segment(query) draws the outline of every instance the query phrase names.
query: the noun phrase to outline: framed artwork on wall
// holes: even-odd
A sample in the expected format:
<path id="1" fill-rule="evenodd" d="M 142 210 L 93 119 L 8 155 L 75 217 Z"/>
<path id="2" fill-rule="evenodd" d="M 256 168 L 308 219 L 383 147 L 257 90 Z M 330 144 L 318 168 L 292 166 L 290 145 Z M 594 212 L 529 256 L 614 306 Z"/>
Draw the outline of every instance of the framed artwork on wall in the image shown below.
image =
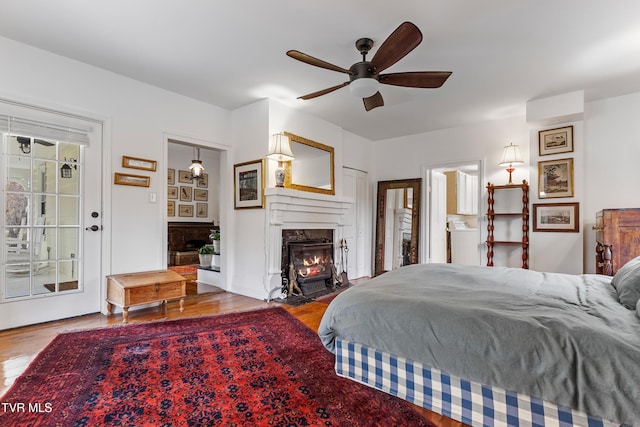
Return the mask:
<path id="1" fill-rule="evenodd" d="M 118 173 L 114 173 L 114 184 L 121 185 L 148 187 L 150 186 L 150 177 L 146 176 L 128 174 Z"/>
<path id="2" fill-rule="evenodd" d="M 559 203 L 533 204 L 533 232 L 579 232 L 579 203 Z"/>
<path id="3" fill-rule="evenodd" d="M 175 215 L 175 201 L 168 201 L 167 204 L 167 215 L 170 217 L 174 217 Z"/>
<path id="4" fill-rule="evenodd" d="M 178 199 L 178 187 L 173 186 L 169 186 L 168 188 L 167 186 L 167 195 L 168 199 Z"/>
<path id="5" fill-rule="evenodd" d="M 208 201 L 208 190 L 196 189 L 194 189 L 194 194 L 193 194 L 195 202 L 196 201 Z"/>
<path id="6" fill-rule="evenodd" d="M 155 160 L 150 160 L 139 158 L 127 156 L 122 156 L 122 166 L 126 168 L 130 168 L 151 171 L 156 171 L 157 163 Z"/>
<path id="7" fill-rule="evenodd" d="M 196 206 L 196 217 L 201 218 L 206 218 L 208 215 L 208 204 L 206 203 L 197 203 Z"/>
<path id="8" fill-rule="evenodd" d="M 208 175 L 207 173 L 203 173 L 201 177 L 197 180 L 197 187 L 202 188 L 208 188 Z"/>
<path id="9" fill-rule="evenodd" d="M 189 202 L 192 201 L 192 187 L 182 186 L 180 186 L 180 201 L 185 201 Z"/>
<path id="10" fill-rule="evenodd" d="M 193 217 L 193 205 L 186 205 L 182 204 L 180 205 L 179 206 L 179 216 L 182 217 Z"/>
<path id="11" fill-rule="evenodd" d="M 175 185 L 175 169 L 168 168 L 167 173 L 168 185 Z"/>
<path id="12" fill-rule="evenodd" d="M 565 127 L 539 131 L 539 155 L 541 156 L 564 153 L 574 151 L 573 144 L 573 126 L 569 126 Z"/>
<path id="13" fill-rule="evenodd" d="M 264 164 L 264 159 L 251 161 L 237 164 L 234 165 L 234 192 L 235 196 L 234 205 L 235 209 L 252 208 L 264 208 L 264 175 L 265 171 Z"/>
<path id="14" fill-rule="evenodd" d="M 179 175 L 178 179 L 180 183 L 191 183 L 193 182 L 192 175 L 190 171 L 179 170 Z"/>
<path id="15" fill-rule="evenodd" d="M 574 171 L 572 158 L 554 160 L 538 162 L 538 196 L 540 199 L 547 198 L 552 198 L 573 197 L 574 193 L 574 188 L 573 177 Z"/>

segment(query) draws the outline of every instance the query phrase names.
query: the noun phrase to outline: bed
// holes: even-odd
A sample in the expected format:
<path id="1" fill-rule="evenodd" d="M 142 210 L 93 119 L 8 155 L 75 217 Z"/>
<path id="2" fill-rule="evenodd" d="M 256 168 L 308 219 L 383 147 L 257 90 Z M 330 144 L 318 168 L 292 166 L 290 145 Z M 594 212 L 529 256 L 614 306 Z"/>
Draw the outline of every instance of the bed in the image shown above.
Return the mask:
<path id="1" fill-rule="evenodd" d="M 449 417 L 474 426 L 597 426 L 640 425 L 640 307 L 634 309 L 640 294 L 640 257 L 621 268 L 614 278 L 598 275 L 571 275 L 510 268 L 433 264 L 412 265 L 388 272 L 365 283 L 345 290 L 332 301 L 322 319 L 318 333 L 325 347 L 336 354 L 336 372 L 340 375 L 382 390 Z"/>

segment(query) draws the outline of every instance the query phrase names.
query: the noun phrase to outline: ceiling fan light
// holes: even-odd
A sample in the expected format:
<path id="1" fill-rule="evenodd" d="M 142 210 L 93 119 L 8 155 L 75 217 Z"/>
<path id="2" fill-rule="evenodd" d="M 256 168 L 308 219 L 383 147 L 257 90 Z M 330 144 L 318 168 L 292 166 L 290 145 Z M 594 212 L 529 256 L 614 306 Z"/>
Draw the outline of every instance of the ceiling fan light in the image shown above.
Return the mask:
<path id="1" fill-rule="evenodd" d="M 378 80 L 374 78 L 361 78 L 354 80 L 350 83 L 349 87 L 352 94 L 360 98 L 367 98 L 374 95 L 379 89 L 380 84 Z"/>

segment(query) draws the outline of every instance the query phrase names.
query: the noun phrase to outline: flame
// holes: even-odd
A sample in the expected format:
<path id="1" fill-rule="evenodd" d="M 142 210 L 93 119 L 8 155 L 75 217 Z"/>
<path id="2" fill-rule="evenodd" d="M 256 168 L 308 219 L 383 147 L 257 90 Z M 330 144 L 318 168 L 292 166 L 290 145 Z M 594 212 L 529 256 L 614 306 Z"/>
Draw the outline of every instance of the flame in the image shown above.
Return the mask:
<path id="1" fill-rule="evenodd" d="M 326 271 L 326 266 L 329 262 L 328 260 L 317 255 L 312 256 L 302 260 L 302 266 L 298 270 L 298 274 L 302 277 L 306 278 L 307 277 L 321 274 Z"/>

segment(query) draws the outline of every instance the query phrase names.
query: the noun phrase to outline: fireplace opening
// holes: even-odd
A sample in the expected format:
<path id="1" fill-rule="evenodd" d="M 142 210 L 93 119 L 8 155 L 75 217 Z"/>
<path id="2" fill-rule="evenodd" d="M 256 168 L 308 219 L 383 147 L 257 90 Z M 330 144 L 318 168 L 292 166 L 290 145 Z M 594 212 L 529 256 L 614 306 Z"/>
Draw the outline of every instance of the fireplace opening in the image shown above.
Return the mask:
<path id="1" fill-rule="evenodd" d="M 291 243 L 289 247 L 290 261 L 296 273 L 298 284 L 303 284 L 310 281 L 323 280 L 328 279 L 332 277 L 332 257 L 333 245 L 330 243 Z"/>
<path id="2" fill-rule="evenodd" d="M 282 289 L 288 296 L 301 294 L 306 297 L 313 297 L 325 294 L 335 288 L 335 270 L 333 256 L 334 252 L 333 239 L 333 230 L 283 230 L 282 275 Z"/>

